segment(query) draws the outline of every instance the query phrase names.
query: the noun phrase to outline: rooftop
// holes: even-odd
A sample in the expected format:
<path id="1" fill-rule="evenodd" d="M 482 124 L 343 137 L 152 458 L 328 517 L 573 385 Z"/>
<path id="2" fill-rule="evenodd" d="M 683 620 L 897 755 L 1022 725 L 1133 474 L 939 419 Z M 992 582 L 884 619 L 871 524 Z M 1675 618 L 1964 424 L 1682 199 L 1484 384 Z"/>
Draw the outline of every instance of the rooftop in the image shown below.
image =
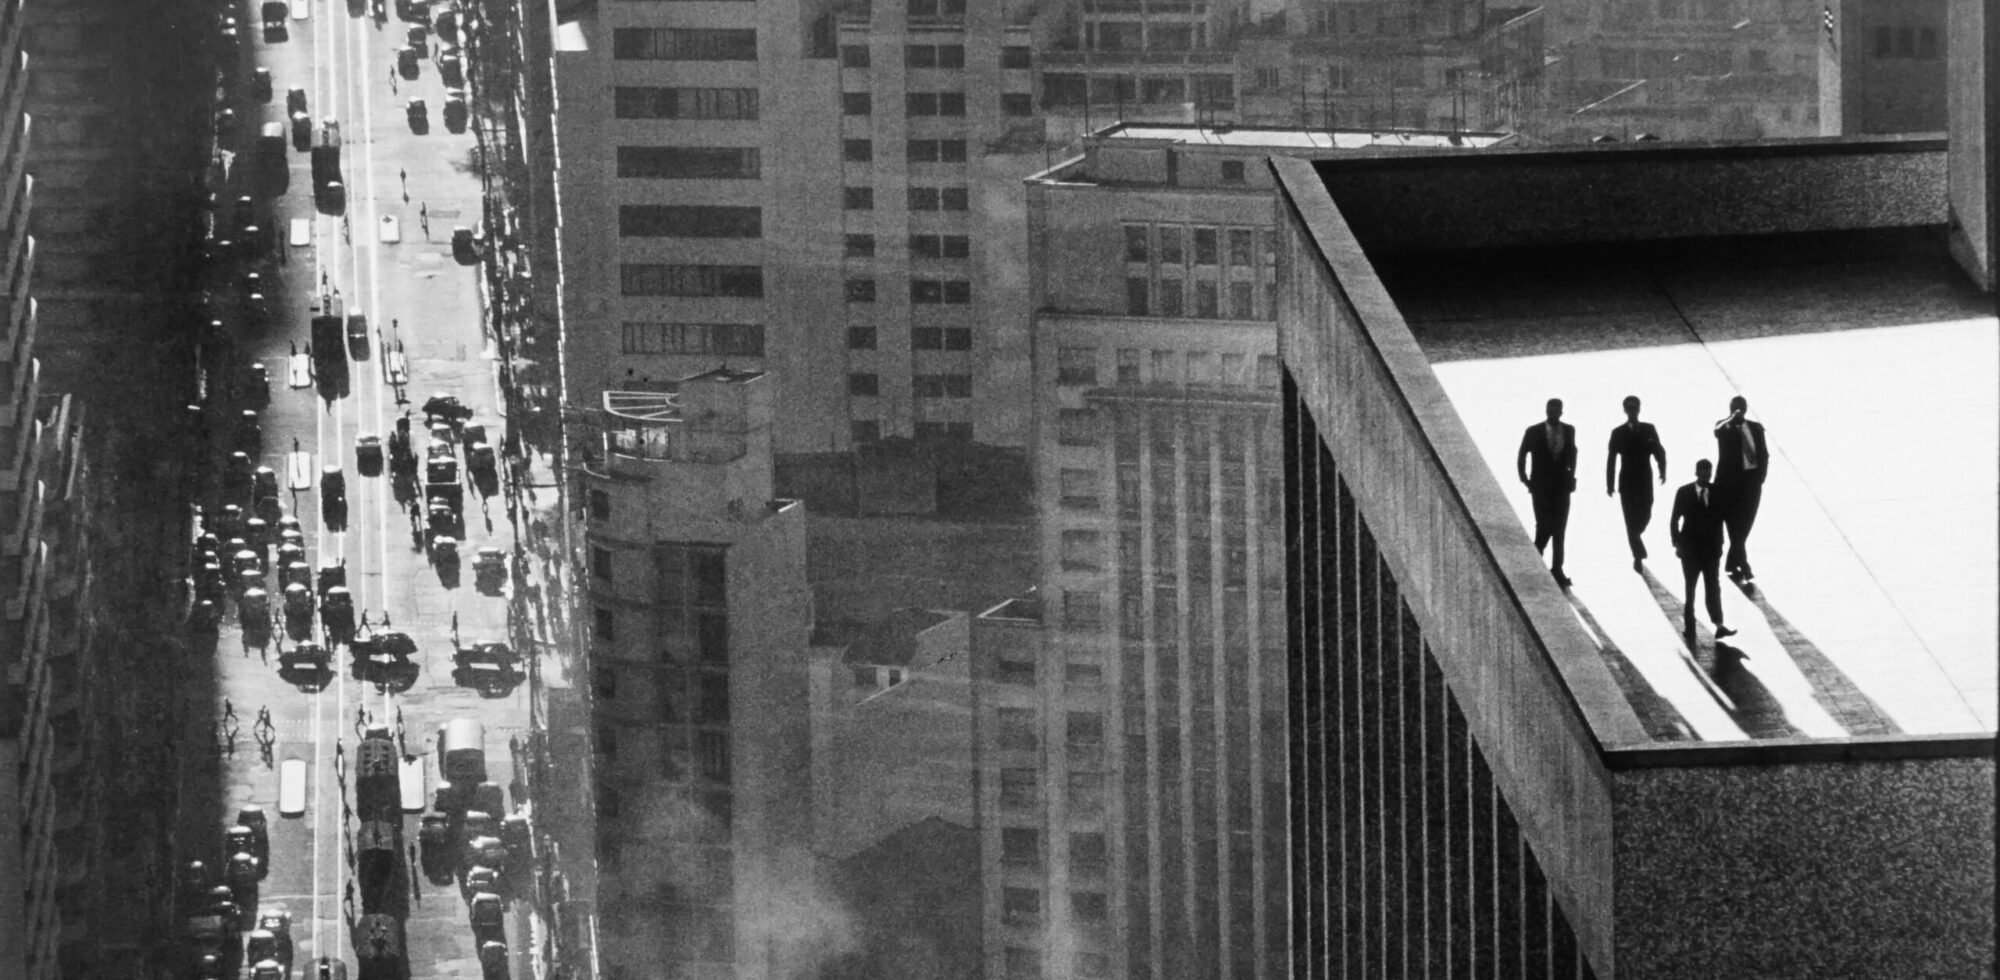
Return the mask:
<path id="1" fill-rule="evenodd" d="M 1475 148 L 1499 145 L 1514 139 L 1511 134 L 1491 132 L 1462 132 L 1419 130 L 1308 129 L 1276 127 L 1183 125 L 1152 123 L 1120 124 L 1092 133 L 1092 138 L 1104 140 L 1151 140 L 1187 145 L 1313 149 L 1359 149 L 1393 147 Z"/>
<path id="2" fill-rule="evenodd" d="M 1569 603 L 1650 735 L 1665 742 L 1991 732 L 1996 725 L 1996 458 L 2000 458 L 2000 353 L 1989 299 L 1977 295 L 1932 234 L 1911 231 L 1592 248 L 1588 254 L 1544 249 L 1388 258 L 1376 267 L 1488 465 L 1530 531 L 1532 503 L 1514 478 L 1515 451 L 1548 397 L 1562 397 L 1581 449 L 1568 533 Z M 1723 585 L 1725 621 L 1741 633 L 1718 645 L 1708 633 L 1692 649 L 1681 639 L 1682 579 L 1666 531 L 1674 489 L 1692 480 L 1694 461 L 1716 456 L 1711 427 L 1739 392 L 1768 433 L 1773 464 L 1748 552 L 1758 577 L 1746 587 Z M 1627 394 L 1638 394 L 1668 453 L 1667 484 L 1656 491 L 1646 571 L 1634 574 L 1617 503 L 1601 495 L 1608 437 Z"/>

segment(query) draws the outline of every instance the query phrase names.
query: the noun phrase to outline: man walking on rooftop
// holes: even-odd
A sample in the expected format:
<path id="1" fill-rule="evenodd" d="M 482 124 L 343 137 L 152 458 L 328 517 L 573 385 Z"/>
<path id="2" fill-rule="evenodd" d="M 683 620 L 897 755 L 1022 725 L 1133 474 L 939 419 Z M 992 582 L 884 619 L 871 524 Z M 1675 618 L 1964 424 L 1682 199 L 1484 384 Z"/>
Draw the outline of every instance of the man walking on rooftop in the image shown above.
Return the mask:
<path id="1" fill-rule="evenodd" d="M 1764 428 L 1760 423 L 1746 419 L 1747 399 L 1739 394 L 1730 401 L 1730 415 L 1716 424 L 1717 458 L 1715 483 L 1723 502 L 1723 515 L 1729 538 L 1729 546 L 1723 565 L 1724 572 L 1742 582 L 1753 579 L 1745 545 L 1760 508 L 1762 490 L 1768 471 L 1769 454 Z"/>
<path id="2" fill-rule="evenodd" d="M 1563 572 L 1566 530 L 1571 495 L 1575 489 L 1576 443 L 1574 426 L 1560 422 L 1563 406 L 1561 399 L 1553 398 L 1546 403 L 1546 420 L 1526 428 L 1517 455 L 1517 471 L 1520 481 L 1530 489 L 1535 518 L 1535 544 L 1539 553 L 1553 541 L 1552 574 L 1559 585 L 1566 587 L 1572 582 Z"/>
<path id="3" fill-rule="evenodd" d="M 1696 481 L 1678 488 L 1670 517 L 1670 538 L 1681 561 L 1684 577 L 1684 633 L 1691 638 L 1695 630 L 1695 588 L 1698 578 L 1704 581 L 1704 599 L 1718 639 L 1733 635 L 1735 631 L 1725 626 L 1719 584 L 1717 576 L 1723 541 L 1723 503 L 1718 489 L 1710 483 L 1712 466 L 1708 459 L 1696 463 Z"/>
<path id="4" fill-rule="evenodd" d="M 1607 496 L 1618 493 L 1635 571 L 1640 571 L 1647 552 L 1641 536 L 1649 524 L 1654 500 L 1653 462 L 1657 461 L 1659 469 L 1657 480 L 1663 486 L 1666 473 L 1666 455 L 1653 424 L 1639 422 L 1640 398 L 1628 395 L 1622 403 L 1628 421 L 1613 430 L 1610 437 L 1606 468 Z"/>

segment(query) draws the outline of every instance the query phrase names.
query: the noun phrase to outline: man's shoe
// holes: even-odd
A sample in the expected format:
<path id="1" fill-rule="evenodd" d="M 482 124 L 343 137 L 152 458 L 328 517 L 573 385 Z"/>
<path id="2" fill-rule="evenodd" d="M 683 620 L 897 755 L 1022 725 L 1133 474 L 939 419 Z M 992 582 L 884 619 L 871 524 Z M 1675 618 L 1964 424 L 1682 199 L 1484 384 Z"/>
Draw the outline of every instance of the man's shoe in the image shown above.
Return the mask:
<path id="1" fill-rule="evenodd" d="M 1738 570 L 1741 582 L 1748 582 L 1754 579 L 1754 574 L 1746 564 L 1745 566 L 1740 566 Z"/>
<path id="2" fill-rule="evenodd" d="M 1558 585 L 1567 588 L 1573 583 L 1569 578 L 1560 571 L 1553 571 L 1553 576 Z"/>
<path id="3" fill-rule="evenodd" d="M 1715 630 L 1715 636 L 1719 639 L 1735 635 L 1738 631 L 1730 627 L 1718 625 Z"/>
<path id="4" fill-rule="evenodd" d="M 1635 558 L 1632 564 L 1632 567 L 1635 572 L 1643 573 L 1643 559 L 1639 559 Z"/>

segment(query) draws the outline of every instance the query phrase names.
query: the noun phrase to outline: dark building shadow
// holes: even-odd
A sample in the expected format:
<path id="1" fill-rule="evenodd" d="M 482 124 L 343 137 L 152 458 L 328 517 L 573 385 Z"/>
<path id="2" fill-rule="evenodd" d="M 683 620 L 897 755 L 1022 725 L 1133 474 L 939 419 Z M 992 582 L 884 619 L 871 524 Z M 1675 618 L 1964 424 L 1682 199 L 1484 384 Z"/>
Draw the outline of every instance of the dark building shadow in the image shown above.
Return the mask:
<path id="1" fill-rule="evenodd" d="M 1804 634 L 1775 608 L 1760 588 L 1752 583 L 1739 583 L 1740 590 L 1757 607 L 1784 650 L 1810 684 L 1816 701 L 1851 735 L 1902 735 L 1902 729 Z"/>
<path id="2" fill-rule="evenodd" d="M 1593 634 L 1601 656 L 1638 716 L 1649 737 L 1657 741 L 1685 741 L 1695 739 L 1693 731 L 1671 701 L 1661 696 L 1640 671 L 1627 657 L 1586 606 L 1566 589 L 1563 594 L 1576 614 Z"/>

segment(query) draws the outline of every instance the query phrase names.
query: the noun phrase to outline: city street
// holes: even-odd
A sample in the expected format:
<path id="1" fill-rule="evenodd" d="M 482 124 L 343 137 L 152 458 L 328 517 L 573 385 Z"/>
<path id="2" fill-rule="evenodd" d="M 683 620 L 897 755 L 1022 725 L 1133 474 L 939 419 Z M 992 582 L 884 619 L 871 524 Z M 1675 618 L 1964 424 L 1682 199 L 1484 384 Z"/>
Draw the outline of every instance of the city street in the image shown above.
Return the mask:
<path id="1" fill-rule="evenodd" d="M 224 704 L 215 705 L 225 795 L 213 818 L 229 825 L 242 805 L 261 805 L 270 820 L 270 859 L 257 910 L 287 909 L 296 946 L 292 976 L 309 976 L 318 956 L 342 957 L 350 977 L 360 977 L 350 923 L 355 838 L 354 763 L 363 726 L 385 726 L 401 738 L 404 758 L 422 760 L 428 800 L 441 784 L 435 737 L 446 720 L 463 717 L 484 722 L 487 777 L 518 807 L 510 740 L 527 735 L 530 710 L 524 672 L 485 694 L 454 682 L 454 646 L 509 639 L 507 589 L 475 589 L 474 557 L 483 546 L 513 554 L 512 531 L 495 480 L 474 481 L 462 428 L 449 436 L 464 499 L 457 567 L 431 562 L 420 517 L 425 469 L 398 488 L 387 458 L 397 417 L 410 413 L 410 448 L 420 462 L 427 455 L 423 405 L 433 394 L 450 393 L 469 408 L 497 454 L 505 436 L 491 342 L 482 328 L 480 268 L 453 260 L 451 229 L 479 223 L 481 184 L 469 167 L 474 134 L 443 119 L 446 91 L 428 38 L 414 78 L 392 77 L 415 22 L 323 0 L 295 0 L 286 38 L 266 38 L 258 4 L 235 4 L 243 59 L 228 102 L 242 122 L 221 144 L 235 153 L 226 200 L 252 194 L 265 236 L 219 276 L 211 303 L 243 356 L 266 365 L 270 390 L 254 464 L 274 471 L 284 512 L 301 522 L 309 568 L 343 565 L 357 621 L 407 634 L 416 644 L 414 679 L 363 673 L 347 643 L 330 644 L 321 621 L 310 632 L 332 652 L 328 671 L 280 670 L 280 653 L 301 641 L 287 633 L 277 561 L 268 561 L 263 586 L 271 594 L 272 643 L 260 648 L 239 628 L 234 567 L 215 652 Z M 411 891 L 406 923 L 411 977 L 482 977 L 458 884 L 434 885 L 416 868 L 418 813 L 401 817 L 402 880 Z M 286 92 L 303 88 L 314 146 L 338 142 L 344 207 L 316 198 L 310 155 L 295 145 Z M 274 196 L 256 174 L 260 134 L 267 122 L 283 125 L 286 180 Z M 310 772 L 303 816 L 280 816 L 280 771 L 295 758 Z M 340 352 L 309 349 L 313 316 L 343 315 L 342 331 L 361 329 Z M 345 485 L 345 525 L 322 519 L 323 467 L 338 467 Z M 506 927 L 513 976 L 529 976 L 516 915 Z M 355 448 L 364 433 L 381 439 L 383 463 L 363 468 Z M 262 752 L 252 727 L 264 707 L 275 724 L 275 742 Z M 428 103 L 428 126 L 415 133 L 404 108 L 413 96 Z M 260 274 L 265 309 L 253 309 L 239 276 Z M 271 99 L 251 96 L 251 69 L 270 69 Z M 210 426 L 218 457 L 226 457 L 237 430 Z M 220 474 L 201 504 L 250 503 L 221 493 Z M 407 387 L 389 383 L 398 351 L 406 365 Z M 302 241 L 293 220 L 308 221 Z"/>

